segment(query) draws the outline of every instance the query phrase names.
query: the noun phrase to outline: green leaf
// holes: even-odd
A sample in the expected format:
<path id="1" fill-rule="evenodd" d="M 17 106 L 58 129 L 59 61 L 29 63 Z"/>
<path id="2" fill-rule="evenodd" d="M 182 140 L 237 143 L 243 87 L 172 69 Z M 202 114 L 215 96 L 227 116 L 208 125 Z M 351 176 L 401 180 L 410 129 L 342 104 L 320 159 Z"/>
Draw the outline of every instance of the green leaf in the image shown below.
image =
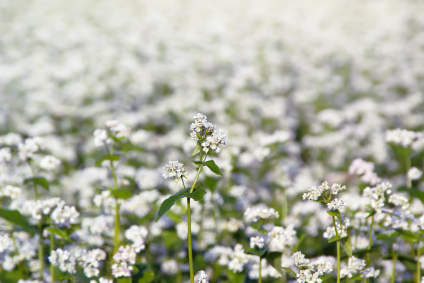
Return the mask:
<path id="1" fill-rule="evenodd" d="M 403 239 L 409 242 L 414 243 L 418 241 L 420 237 L 421 236 L 417 233 L 416 233 L 409 231 L 400 229 L 396 229 L 397 232 L 401 235 Z"/>
<path id="2" fill-rule="evenodd" d="M 281 267 L 281 268 L 290 274 L 295 278 L 297 277 L 295 272 L 289 268 L 285 267 Z"/>
<path id="3" fill-rule="evenodd" d="M 281 261 L 282 252 L 267 252 L 265 256 L 266 259 L 268 263 L 272 265 L 279 273 L 283 275 L 283 272 L 281 267 L 282 259 Z"/>
<path id="4" fill-rule="evenodd" d="M 154 271 L 151 269 L 150 265 L 146 264 L 138 264 L 135 266 L 138 270 L 138 274 L 137 272 L 133 277 L 133 282 L 136 283 L 149 283 L 153 281 L 155 277 Z"/>
<path id="5" fill-rule="evenodd" d="M 199 153 L 201 152 L 202 148 L 203 147 L 199 144 L 197 144 L 192 153 L 192 156 L 194 156 Z"/>
<path id="6" fill-rule="evenodd" d="M 258 230 L 262 227 L 258 224 L 256 223 L 253 223 L 249 224 L 249 226 L 256 230 Z"/>
<path id="7" fill-rule="evenodd" d="M 205 162 L 205 164 L 211 171 L 217 175 L 221 176 L 221 177 L 223 176 L 221 172 L 219 167 L 217 166 L 213 160 L 209 160 Z"/>
<path id="8" fill-rule="evenodd" d="M 20 226 L 24 230 L 31 234 L 31 236 L 35 236 L 35 231 L 34 227 L 29 224 L 19 211 L 15 210 L 7 210 L 0 208 L 0 217 L 16 225 Z"/>
<path id="9" fill-rule="evenodd" d="M 44 188 L 44 189 L 49 190 L 49 184 L 47 180 L 43 177 L 39 176 L 34 176 L 36 177 L 27 178 L 24 180 L 24 184 L 33 183 L 37 185 L 39 185 Z"/>
<path id="10" fill-rule="evenodd" d="M 327 280 L 333 277 L 331 274 L 326 274 L 328 275 L 319 276 L 319 280 L 320 279 L 323 281 Z"/>
<path id="11" fill-rule="evenodd" d="M 260 249 L 257 247 L 253 248 L 249 248 L 244 251 L 245 254 L 248 254 L 258 256 L 262 258 L 265 254 L 267 250 L 265 248 L 261 249 Z"/>
<path id="12" fill-rule="evenodd" d="M 352 256 L 352 245 L 351 240 L 349 236 L 345 237 L 341 239 L 343 246 L 343 247 L 345 250 L 347 255 L 350 257 Z"/>
<path id="13" fill-rule="evenodd" d="M 117 282 L 120 283 L 132 283 L 132 278 L 130 277 L 119 277 L 118 279 L 117 277 Z"/>
<path id="14" fill-rule="evenodd" d="M 159 209 L 158 215 L 156 221 L 156 222 L 174 205 L 177 200 L 186 197 L 192 198 L 196 201 L 197 201 L 201 200 L 206 193 L 206 191 L 199 189 L 194 189 L 193 193 L 189 193 L 190 188 L 189 188 L 182 190 L 163 201 Z"/>
<path id="15" fill-rule="evenodd" d="M 201 165 L 204 164 L 202 165 L 206 164 L 202 161 L 196 161 L 195 160 L 191 161 L 193 164 L 197 165 Z"/>
<path id="16" fill-rule="evenodd" d="M 337 241 L 342 241 L 346 238 L 348 237 L 345 237 L 339 238 L 335 236 L 331 238 L 329 238 L 331 239 L 327 242 L 330 243 Z"/>
<path id="17" fill-rule="evenodd" d="M 125 199 L 123 200 L 129 199 L 132 195 L 132 193 L 126 190 L 122 189 L 107 188 L 110 190 L 111 194 L 111 196 L 115 197 L 117 199 Z"/>
<path id="18" fill-rule="evenodd" d="M 49 233 L 55 234 L 69 241 L 71 241 L 71 240 L 66 232 L 58 228 L 48 228 L 47 231 L 51 232 Z"/>
<path id="19" fill-rule="evenodd" d="M 228 282 L 235 283 L 244 283 L 246 275 L 243 273 L 235 273 L 228 269 L 227 270 L 227 277 L 231 280 Z"/>
<path id="20" fill-rule="evenodd" d="M 121 155 L 117 154 L 107 154 L 100 157 L 96 160 L 95 165 L 97 167 L 101 165 L 103 161 L 107 160 L 114 161 L 118 161 L 120 159 Z"/>
<path id="21" fill-rule="evenodd" d="M 206 175 L 204 182 L 205 186 L 212 192 L 214 192 L 217 187 L 218 181 L 219 183 L 220 178 L 214 178 L 207 176 Z"/>
<path id="22" fill-rule="evenodd" d="M 339 221 L 339 223 L 342 223 L 341 216 L 340 212 L 337 210 L 333 210 L 335 211 L 327 211 L 328 214 L 334 217 L 337 217 Z"/>

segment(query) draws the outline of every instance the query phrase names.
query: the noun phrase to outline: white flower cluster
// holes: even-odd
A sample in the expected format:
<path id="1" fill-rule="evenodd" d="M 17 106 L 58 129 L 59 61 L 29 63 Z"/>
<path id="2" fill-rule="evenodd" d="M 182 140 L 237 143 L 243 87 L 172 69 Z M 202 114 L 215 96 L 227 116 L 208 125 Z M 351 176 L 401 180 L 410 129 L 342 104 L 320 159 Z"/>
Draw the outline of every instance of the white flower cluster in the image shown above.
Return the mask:
<path id="1" fill-rule="evenodd" d="M 263 248 L 265 243 L 263 242 L 265 242 L 264 238 L 257 236 L 255 237 L 251 237 L 250 240 L 250 246 L 252 249 L 256 246 L 260 249 L 262 249 Z"/>
<path id="2" fill-rule="evenodd" d="M 232 218 L 228 221 L 224 220 L 219 221 L 218 226 L 218 230 L 221 231 L 227 231 L 231 233 L 233 233 L 239 230 L 240 229 L 244 228 L 244 224 L 243 221 Z"/>
<path id="3" fill-rule="evenodd" d="M 178 263 L 176 260 L 170 259 L 172 260 L 166 260 L 161 263 L 161 272 L 168 275 L 173 275 L 177 274 L 178 270 Z"/>
<path id="4" fill-rule="evenodd" d="M 410 204 L 409 203 L 408 199 L 406 197 L 395 194 L 391 194 L 388 200 L 388 202 L 393 204 L 396 206 L 401 206 L 401 209 L 405 209 L 404 210 L 408 208 Z"/>
<path id="5" fill-rule="evenodd" d="M 238 272 L 242 272 L 244 264 L 245 264 L 250 260 L 256 256 L 254 256 L 245 254 L 244 251 L 243 246 L 240 244 L 236 244 L 234 248 L 234 250 L 230 255 L 230 260 L 228 263 L 228 268 L 234 273 Z"/>
<path id="6" fill-rule="evenodd" d="M 40 162 L 40 168 L 45 170 L 48 171 L 52 170 L 58 167 L 61 163 L 61 161 L 55 157 L 50 155 L 46 155 Z"/>
<path id="7" fill-rule="evenodd" d="M 0 189 L 0 197 L 10 197 L 11 199 L 15 199 L 19 196 L 21 195 L 22 191 L 20 188 L 14 186 L 8 185 L 3 188 Z"/>
<path id="8" fill-rule="evenodd" d="M 374 187 L 370 188 L 370 187 L 365 188 L 363 194 L 365 197 L 369 197 L 371 200 L 371 207 L 377 211 L 377 212 L 381 212 L 381 210 L 384 205 L 385 197 L 384 193 L 388 193 L 392 192 L 389 189 L 393 186 L 389 183 L 381 183 Z"/>
<path id="9" fill-rule="evenodd" d="M 245 212 L 244 213 L 245 220 L 248 222 L 256 222 L 260 219 L 268 219 L 279 218 L 279 213 L 272 208 L 269 208 L 263 205 L 258 205 L 256 206 L 247 208 Z"/>
<path id="10" fill-rule="evenodd" d="M 118 251 L 113 257 L 115 262 L 112 266 L 112 274 L 115 278 L 122 277 L 131 277 L 131 270 L 133 270 L 133 266 L 136 262 L 136 256 L 140 251 L 145 249 L 144 242 L 138 242 L 130 246 L 129 245 L 125 246 L 120 246 Z"/>
<path id="11" fill-rule="evenodd" d="M 323 275 L 332 271 L 332 265 L 331 261 L 327 261 L 323 259 L 319 259 L 311 263 L 310 260 L 305 258 L 305 256 L 301 252 L 297 252 L 292 255 L 292 257 L 295 261 L 295 265 L 301 270 L 296 275 L 298 283 L 320 283 L 323 281 L 318 277 Z"/>
<path id="12" fill-rule="evenodd" d="M 178 162 L 179 161 L 169 161 L 169 164 L 166 165 L 162 168 L 167 172 L 163 174 L 164 179 L 165 178 L 173 178 L 174 181 L 177 182 L 182 178 L 186 178 L 188 177 L 188 173 L 185 168 L 183 164 Z"/>
<path id="13" fill-rule="evenodd" d="M 336 210 L 340 210 L 345 208 L 346 207 L 346 203 L 345 203 L 341 200 L 336 198 L 329 203 L 327 203 L 328 210 L 329 208 L 331 211 Z"/>
<path id="14" fill-rule="evenodd" d="M 2 253 L 6 251 L 11 250 L 13 247 L 13 240 L 10 238 L 8 234 L 1 233 L 0 236 L 0 253 Z"/>
<path id="15" fill-rule="evenodd" d="M 317 186 L 312 186 L 308 188 L 308 193 L 304 193 L 302 196 L 304 200 L 307 199 L 311 201 L 316 201 L 324 192 L 329 191 L 333 194 L 337 194 L 340 191 L 346 189 L 346 186 L 342 186 L 339 184 L 335 183 L 330 187 L 327 181 L 324 181 L 320 186 L 316 187 Z"/>
<path id="16" fill-rule="evenodd" d="M 365 278 L 375 278 L 379 276 L 381 270 L 377 270 L 372 267 L 365 268 L 366 263 L 365 260 L 357 258 L 353 256 L 349 258 L 347 267 L 341 269 L 340 272 L 341 278 L 347 277 L 350 278 L 360 273 L 362 273 L 362 277 Z"/>
<path id="17" fill-rule="evenodd" d="M 100 262 L 106 258 L 106 252 L 100 249 L 95 249 L 88 251 L 79 248 L 73 251 L 62 250 L 62 249 L 53 250 L 49 258 L 50 263 L 55 266 L 58 266 L 61 271 L 68 273 L 75 274 L 77 270 L 77 265 L 83 268 L 84 273 L 88 277 L 98 276 L 99 272 Z"/>
<path id="18" fill-rule="evenodd" d="M 208 275 L 202 270 L 197 273 L 197 274 L 194 278 L 195 283 L 209 283 L 208 279 L 209 279 Z"/>
<path id="19" fill-rule="evenodd" d="M 192 131 L 190 135 L 192 140 L 197 141 L 201 139 L 204 141 L 200 145 L 203 147 L 203 151 L 207 153 L 211 149 L 215 150 L 218 154 L 221 150 L 220 146 L 227 144 L 227 137 L 225 133 L 222 129 L 216 131 L 216 127 L 211 123 L 207 121 L 206 115 L 199 113 L 193 117 L 195 122 L 190 125 L 190 130 Z"/>
<path id="20" fill-rule="evenodd" d="M 94 145 L 97 147 L 101 147 L 105 145 L 105 144 L 109 144 L 112 143 L 112 139 L 108 137 L 107 131 L 103 129 L 96 129 L 93 134 L 94 138 Z"/>
<path id="21" fill-rule="evenodd" d="M 285 228 L 279 226 L 275 226 L 271 231 L 269 235 L 271 239 L 269 245 L 268 244 L 268 249 L 272 251 L 284 251 L 286 247 L 290 247 L 294 245 L 297 241 L 296 232 L 293 225 L 289 225 Z"/>
<path id="22" fill-rule="evenodd" d="M 5 147 L 0 149 L 0 164 L 5 163 L 10 161 L 12 157 L 11 150 L 9 147 Z"/>
<path id="23" fill-rule="evenodd" d="M 36 254 L 38 246 L 38 236 L 31 238 L 27 232 L 19 231 L 21 232 L 13 232 L 13 240 L 11 236 L 4 234 L 0 234 L 0 251 L 2 254 L 1 256 L 3 260 L 2 265 L 3 269 L 7 271 L 11 271 L 20 263 L 18 262 L 26 261 L 30 262 L 31 260 Z M 15 248 L 15 243 L 18 250 L 17 254 Z"/>
<path id="24" fill-rule="evenodd" d="M 408 171 L 407 173 L 407 177 L 411 180 L 416 180 L 420 179 L 422 175 L 422 171 L 415 167 L 411 167 Z"/>
<path id="25" fill-rule="evenodd" d="M 143 226 L 132 225 L 130 228 L 125 231 L 125 238 L 137 244 L 138 243 L 144 243 L 148 233 L 147 229 Z"/>
<path id="26" fill-rule="evenodd" d="M 43 139 L 39 137 L 35 137 L 31 138 L 27 138 L 24 143 L 19 143 L 18 150 L 19 148 L 19 156 L 22 161 L 27 161 L 28 158 L 32 158 L 34 153 L 44 148 L 44 139 Z"/>
<path id="27" fill-rule="evenodd" d="M 346 237 L 347 235 L 347 228 L 350 227 L 350 219 L 346 217 L 342 217 L 342 225 L 339 224 L 341 223 L 337 220 L 334 222 L 336 222 L 337 232 L 339 237 Z M 337 235 L 336 232 L 334 225 L 330 225 L 323 234 L 323 237 L 327 239 L 331 239 L 331 238 L 336 236 Z"/>
<path id="28" fill-rule="evenodd" d="M 72 224 L 77 223 L 79 213 L 74 206 L 70 206 L 66 205 L 64 201 L 59 198 L 49 198 L 51 199 L 32 201 L 26 201 L 24 205 L 29 211 L 32 217 L 37 220 L 41 219 L 43 215 L 49 215 L 55 224 L 68 227 Z"/>
<path id="29" fill-rule="evenodd" d="M 362 158 L 358 158 L 354 160 L 353 160 L 350 166 L 349 167 L 349 174 L 353 175 L 357 175 L 361 176 L 361 180 L 366 183 L 368 183 L 372 185 L 375 185 L 381 182 L 381 178 L 379 178 L 377 174 L 374 171 L 374 165 L 372 162 L 368 162 L 361 159 Z"/>
<path id="30" fill-rule="evenodd" d="M 270 277 L 275 278 L 279 278 L 282 276 L 272 265 L 268 265 L 267 260 L 265 259 L 261 259 L 261 277 L 263 278 Z M 249 278 L 254 279 L 258 279 L 259 277 L 259 257 L 256 257 L 254 261 L 255 261 L 250 267 L 248 274 Z"/>
<path id="31" fill-rule="evenodd" d="M 118 138 L 123 137 L 127 137 L 129 136 L 131 132 L 131 128 L 127 126 L 116 120 L 110 120 L 105 122 L 105 126 L 108 127 L 112 134 Z"/>
<path id="32" fill-rule="evenodd" d="M 424 134 L 420 132 L 416 132 L 410 131 L 403 129 L 396 129 L 394 130 L 387 130 L 386 133 L 386 141 L 393 144 L 398 145 L 400 145 L 405 148 L 408 147 L 414 148 L 414 146 L 418 143 L 423 139 L 424 139 Z"/>

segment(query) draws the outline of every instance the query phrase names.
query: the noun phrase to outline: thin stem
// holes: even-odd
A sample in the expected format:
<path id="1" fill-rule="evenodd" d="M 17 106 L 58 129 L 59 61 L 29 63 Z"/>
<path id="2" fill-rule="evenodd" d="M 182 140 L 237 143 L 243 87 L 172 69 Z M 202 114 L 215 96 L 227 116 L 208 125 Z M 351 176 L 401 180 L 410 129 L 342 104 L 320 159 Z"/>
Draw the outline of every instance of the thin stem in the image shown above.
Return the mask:
<path id="1" fill-rule="evenodd" d="M 40 268 L 39 272 L 40 280 L 43 280 L 43 263 L 44 265 L 43 258 L 44 258 L 43 251 L 43 245 L 42 224 L 42 220 L 41 218 L 38 222 L 39 245 L 38 250 L 38 256 Z M 35 182 L 33 182 L 34 192 L 35 197 L 35 201 L 39 200 L 38 199 L 38 195 L 37 186 Z M 35 171 L 29 160 L 28 159 L 28 164 L 31 170 L 33 177 L 35 177 Z"/>
<path id="2" fill-rule="evenodd" d="M 190 194 L 191 193 L 193 192 L 199 176 L 202 170 L 203 166 L 202 163 L 201 166 L 200 164 L 195 178 L 192 186 L 190 190 Z"/>
<path id="3" fill-rule="evenodd" d="M 341 241 L 337 240 L 337 283 L 340 283 L 340 242 Z M 339 237 L 338 232 L 335 220 L 335 218 L 333 215 L 333 222 L 335 230 L 335 232 L 338 239 Z"/>
<path id="4" fill-rule="evenodd" d="M 394 250 L 393 244 L 392 246 L 391 252 L 392 256 L 392 270 L 391 283 L 395 283 L 395 273 L 396 269 L 395 269 L 397 258 L 397 256 Z"/>
<path id="5" fill-rule="evenodd" d="M 53 233 L 50 233 L 50 254 L 54 249 L 54 237 Z M 54 265 L 52 264 L 50 264 L 51 281 L 51 283 L 54 283 Z M 52 221 L 52 220 L 50 220 L 50 224 L 53 228 Z"/>
<path id="6" fill-rule="evenodd" d="M 259 258 L 259 278 L 258 283 L 261 283 L 262 282 L 261 275 L 262 267 L 261 262 L 261 258 Z"/>
<path id="7" fill-rule="evenodd" d="M 406 178 L 406 184 L 407 188 L 411 188 L 412 186 L 412 181 L 408 176 L 408 174 L 407 174 L 410 169 L 411 165 L 411 161 L 409 155 L 405 157 L 405 162 Z"/>
<path id="8" fill-rule="evenodd" d="M 420 240 L 418 240 L 417 247 L 417 267 L 416 265 L 417 271 L 417 283 L 420 283 L 421 282 L 420 267 Z"/>
<path id="9" fill-rule="evenodd" d="M 189 258 L 190 276 L 190 282 L 193 283 L 194 283 L 194 275 L 193 264 L 192 247 L 191 228 L 191 219 L 190 202 L 190 198 L 187 198 L 187 214 L 188 232 L 188 250 Z"/>

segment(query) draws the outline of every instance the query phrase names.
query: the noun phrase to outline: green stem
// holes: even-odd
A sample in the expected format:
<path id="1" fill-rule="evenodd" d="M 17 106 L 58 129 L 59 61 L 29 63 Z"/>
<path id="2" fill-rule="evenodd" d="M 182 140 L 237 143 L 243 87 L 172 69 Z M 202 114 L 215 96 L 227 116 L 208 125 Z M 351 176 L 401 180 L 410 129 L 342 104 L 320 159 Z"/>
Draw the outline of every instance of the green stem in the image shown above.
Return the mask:
<path id="1" fill-rule="evenodd" d="M 418 240 L 417 247 L 417 267 L 416 265 L 417 271 L 417 283 L 420 283 L 421 282 L 420 267 L 420 240 Z"/>
<path id="2" fill-rule="evenodd" d="M 191 193 L 193 192 L 199 176 L 202 170 L 203 166 L 202 163 L 201 166 L 200 164 L 196 175 L 192 186 L 190 190 L 190 194 Z"/>
<path id="3" fill-rule="evenodd" d="M 261 258 L 259 258 L 259 278 L 258 283 L 261 283 L 262 281 L 261 275 L 262 267 L 261 262 Z"/>
<path id="4" fill-rule="evenodd" d="M 44 259 L 43 250 L 43 245 L 42 220 L 41 218 L 38 222 L 39 243 L 38 252 L 38 256 L 40 268 L 39 274 L 40 278 L 40 280 L 43 280 L 43 257 Z M 33 182 L 34 192 L 35 197 L 35 201 L 38 201 L 38 195 L 37 186 L 35 182 Z M 35 177 L 35 171 L 31 164 L 29 160 L 28 159 L 28 164 L 31 170 L 33 177 Z"/>
<path id="5" fill-rule="evenodd" d="M 406 177 L 406 184 L 407 188 L 411 188 L 412 186 L 412 181 L 408 176 L 407 174 L 411 167 L 411 161 L 409 155 L 405 157 L 405 161 Z"/>
<path id="6" fill-rule="evenodd" d="M 284 222 L 288 214 L 287 202 L 287 198 L 285 190 L 285 188 L 282 188 L 282 217 L 281 221 L 283 225 L 284 223 Z"/>
<path id="7" fill-rule="evenodd" d="M 340 283 L 340 242 L 341 241 L 337 240 L 337 283 Z M 335 220 L 335 218 L 333 215 L 333 224 L 335 229 L 336 237 L 339 238 L 338 232 Z"/>
<path id="8" fill-rule="evenodd" d="M 194 273 L 193 264 L 192 247 L 191 228 L 191 219 L 190 202 L 190 198 L 187 198 L 187 213 L 188 231 L 188 250 L 189 258 L 190 276 L 190 282 L 193 283 L 194 283 Z"/>
<path id="9" fill-rule="evenodd" d="M 392 270 L 391 283 L 395 283 L 395 270 L 397 269 L 395 269 L 397 258 L 397 256 L 394 250 L 393 244 L 392 246 L 392 252 L 391 250 L 392 256 L 392 261 L 393 263 Z"/>
<path id="10" fill-rule="evenodd" d="M 113 254 L 114 254 L 118 251 L 119 247 L 119 243 L 120 225 L 119 210 L 119 206 L 118 199 L 115 199 L 115 214 L 114 233 L 114 241 Z M 111 170 L 114 182 L 115 191 L 116 190 L 118 190 L 117 177 L 116 179 L 115 169 L 113 163 L 113 161 L 110 161 Z"/>
<path id="11" fill-rule="evenodd" d="M 53 233 L 50 233 L 50 255 L 51 253 L 54 249 L 54 237 Z M 54 265 L 52 264 L 50 264 L 51 279 L 51 283 L 54 283 Z M 52 222 L 50 219 L 50 224 L 53 228 Z"/>

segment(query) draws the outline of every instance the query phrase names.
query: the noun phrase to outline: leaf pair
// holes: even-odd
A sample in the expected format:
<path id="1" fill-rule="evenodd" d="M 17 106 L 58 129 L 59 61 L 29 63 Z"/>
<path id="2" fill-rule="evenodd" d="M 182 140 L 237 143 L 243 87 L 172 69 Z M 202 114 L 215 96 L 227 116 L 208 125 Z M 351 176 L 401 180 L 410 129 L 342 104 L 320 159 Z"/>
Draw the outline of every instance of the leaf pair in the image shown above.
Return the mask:
<path id="1" fill-rule="evenodd" d="M 107 154 L 100 157 L 96 160 L 95 165 L 97 167 L 101 165 L 102 163 L 103 162 L 107 160 L 112 161 L 118 161 L 120 159 L 121 155 L 117 154 Z"/>
<path id="2" fill-rule="evenodd" d="M 49 190 L 49 184 L 47 180 L 43 177 L 39 176 L 35 176 L 35 177 L 26 178 L 24 181 L 24 184 L 32 183 L 38 185 L 39 185 L 44 188 L 44 189 Z"/>
<path id="3" fill-rule="evenodd" d="M 207 167 L 214 173 L 219 176 L 223 177 L 222 173 L 221 173 L 220 169 L 215 163 L 213 160 L 209 160 L 205 162 L 201 161 L 193 161 L 191 162 L 197 165 L 202 165 Z"/>
<path id="4" fill-rule="evenodd" d="M 201 200 L 206 193 L 204 190 L 195 188 L 191 194 L 190 191 L 191 188 L 187 188 L 183 190 L 182 190 L 163 201 L 160 207 L 156 221 L 157 222 L 175 203 L 178 199 L 185 198 L 185 197 L 189 198 L 193 198 L 193 200 L 197 201 Z"/>

